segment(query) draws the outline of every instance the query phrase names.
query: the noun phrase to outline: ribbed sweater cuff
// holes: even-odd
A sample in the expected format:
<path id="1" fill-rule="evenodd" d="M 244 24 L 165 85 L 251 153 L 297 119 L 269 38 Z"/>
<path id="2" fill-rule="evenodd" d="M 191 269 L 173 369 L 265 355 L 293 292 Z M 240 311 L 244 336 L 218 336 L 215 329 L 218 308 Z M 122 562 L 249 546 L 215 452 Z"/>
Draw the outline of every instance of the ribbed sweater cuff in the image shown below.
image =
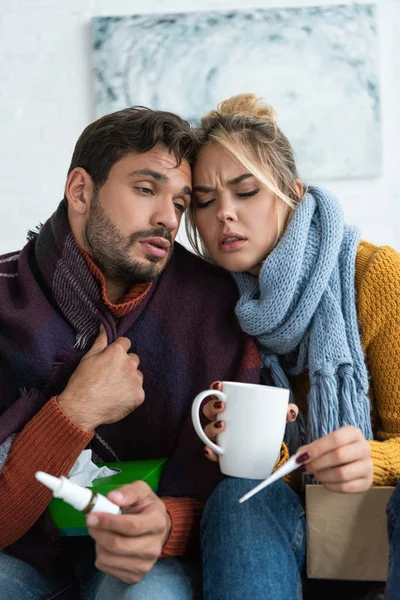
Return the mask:
<path id="1" fill-rule="evenodd" d="M 33 441 L 46 440 L 47 462 L 49 466 L 54 462 L 57 469 L 61 471 L 68 467 L 75 462 L 78 447 L 79 452 L 87 446 L 93 436 L 93 432 L 88 432 L 82 429 L 69 418 L 64 412 L 59 405 L 55 396 L 46 403 L 42 409 L 28 424 L 23 431 L 23 436 L 28 452 Z"/>
<path id="2" fill-rule="evenodd" d="M 287 447 L 285 443 L 282 443 L 282 445 L 279 458 L 273 470 L 273 473 L 289 459 L 289 452 Z"/>
<path id="3" fill-rule="evenodd" d="M 369 441 L 371 449 L 371 456 L 374 468 L 373 483 L 374 486 L 393 486 L 397 484 L 400 474 L 399 468 L 400 466 L 400 445 L 386 442 L 376 441 Z"/>
<path id="4" fill-rule="evenodd" d="M 162 551 L 161 558 L 177 557 L 182 556 L 187 552 L 193 537 L 198 533 L 199 526 L 204 504 L 197 500 L 190 498 L 185 498 L 163 497 L 162 499 L 171 518 L 172 523 L 172 527 L 170 535 Z"/>

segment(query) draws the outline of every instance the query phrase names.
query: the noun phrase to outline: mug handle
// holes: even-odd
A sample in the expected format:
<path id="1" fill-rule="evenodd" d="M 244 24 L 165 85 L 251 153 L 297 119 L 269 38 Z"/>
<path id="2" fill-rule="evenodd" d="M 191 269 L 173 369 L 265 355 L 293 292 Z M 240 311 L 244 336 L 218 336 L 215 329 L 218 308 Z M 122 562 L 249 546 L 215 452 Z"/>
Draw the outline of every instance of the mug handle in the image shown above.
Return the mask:
<path id="1" fill-rule="evenodd" d="M 202 401 L 208 396 L 215 396 L 219 398 L 223 401 L 226 401 L 226 397 L 225 393 L 218 390 L 207 390 L 198 394 L 194 400 L 192 405 L 191 414 L 193 425 L 196 432 L 202 441 L 216 453 L 219 455 L 223 455 L 223 451 L 221 447 L 211 441 L 206 435 L 203 430 L 200 420 L 199 412 Z"/>

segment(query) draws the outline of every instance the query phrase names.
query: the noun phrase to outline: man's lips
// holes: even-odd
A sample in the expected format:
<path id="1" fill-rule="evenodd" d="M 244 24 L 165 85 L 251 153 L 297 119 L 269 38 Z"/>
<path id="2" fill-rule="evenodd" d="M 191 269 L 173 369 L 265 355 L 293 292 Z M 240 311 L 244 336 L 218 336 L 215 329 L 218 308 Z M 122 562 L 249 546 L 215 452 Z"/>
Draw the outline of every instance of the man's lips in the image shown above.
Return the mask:
<path id="1" fill-rule="evenodd" d="M 151 238 L 145 238 L 139 241 L 141 245 L 145 248 L 146 252 L 154 256 L 158 257 L 163 258 L 167 256 L 170 250 L 170 242 L 164 238 L 158 237 Z"/>
<path id="2" fill-rule="evenodd" d="M 244 236 L 234 232 L 227 232 L 222 234 L 220 238 L 218 246 L 219 250 L 225 252 L 229 252 L 237 249 L 244 245 L 247 240 Z"/>

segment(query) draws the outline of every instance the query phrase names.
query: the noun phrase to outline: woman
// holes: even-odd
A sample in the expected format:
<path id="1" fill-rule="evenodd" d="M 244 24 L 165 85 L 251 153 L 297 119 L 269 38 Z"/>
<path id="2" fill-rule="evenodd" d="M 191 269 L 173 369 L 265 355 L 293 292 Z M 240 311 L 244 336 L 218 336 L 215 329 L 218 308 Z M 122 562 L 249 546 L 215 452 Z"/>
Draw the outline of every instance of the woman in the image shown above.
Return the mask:
<path id="1" fill-rule="evenodd" d="M 304 418 L 304 428 L 299 419 L 289 426 L 287 443 L 292 451 L 300 447 L 302 469 L 330 490 L 346 493 L 363 492 L 372 485 L 396 485 L 400 475 L 400 257 L 394 250 L 359 241 L 357 229 L 344 225 L 340 205 L 327 191 L 314 187 L 306 189 L 299 179 L 291 145 L 277 125 L 274 111 L 251 94 L 232 97 L 202 119 L 199 131 L 200 148 L 193 170 L 194 198 L 187 223 L 189 239 L 200 254 L 232 272 L 240 293 L 236 313 L 243 329 L 258 340 L 266 373 L 276 386 L 289 386 Z M 300 497 L 282 480 L 240 506 L 236 499 L 251 487 L 248 481 L 225 479 L 209 500 L 203 518 L 203 548 L 205 579 L 205 598 L 257 598 L 292 599 L 301 597 L 301 577 L 305 554 L 305 519 Z M 387 600 L 394 599 L 400 571 L 399 525 L 392 535 L 392 564 L 387 590 Z M 206 429 L 211 438 L 225 426 L 214 419 L 223 409 L 222 402 L 207 403 L 204 414 L 213 422 Z M 400 492 L 397 488 L 390 505 L 391 526 L 396 526 Z M 216 460 L 210 448 L 206 455 Z"/>

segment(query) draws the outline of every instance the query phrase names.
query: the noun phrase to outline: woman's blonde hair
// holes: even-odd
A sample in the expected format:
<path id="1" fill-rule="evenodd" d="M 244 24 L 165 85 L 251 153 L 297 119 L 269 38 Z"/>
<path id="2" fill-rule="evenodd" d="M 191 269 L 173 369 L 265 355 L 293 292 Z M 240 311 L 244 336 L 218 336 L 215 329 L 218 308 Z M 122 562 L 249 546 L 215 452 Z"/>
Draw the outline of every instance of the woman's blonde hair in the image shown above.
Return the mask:
<path id="1" fill-rule="evenodd" d="M 278 127 L 275 110 L 253 94 L 239 94 L 220 103 L 216 110 L 212 110 L 201 119 L 200 127 L 196 130 L 199 142 L 199 150 L 211 143 L 217 143 L 228 152 L 274 194 L 277 199 L 277 213 L 278 229 L 275 243 L 280 239 L 290 216 L 300 200 L 295 184 L 298 176 L 293 150 L 289 141 Z M 186 232 L 191 245 L 198 254 L 209 258 L 196 229 L 193 217 L 193 203 L 186 217 Z"/>

